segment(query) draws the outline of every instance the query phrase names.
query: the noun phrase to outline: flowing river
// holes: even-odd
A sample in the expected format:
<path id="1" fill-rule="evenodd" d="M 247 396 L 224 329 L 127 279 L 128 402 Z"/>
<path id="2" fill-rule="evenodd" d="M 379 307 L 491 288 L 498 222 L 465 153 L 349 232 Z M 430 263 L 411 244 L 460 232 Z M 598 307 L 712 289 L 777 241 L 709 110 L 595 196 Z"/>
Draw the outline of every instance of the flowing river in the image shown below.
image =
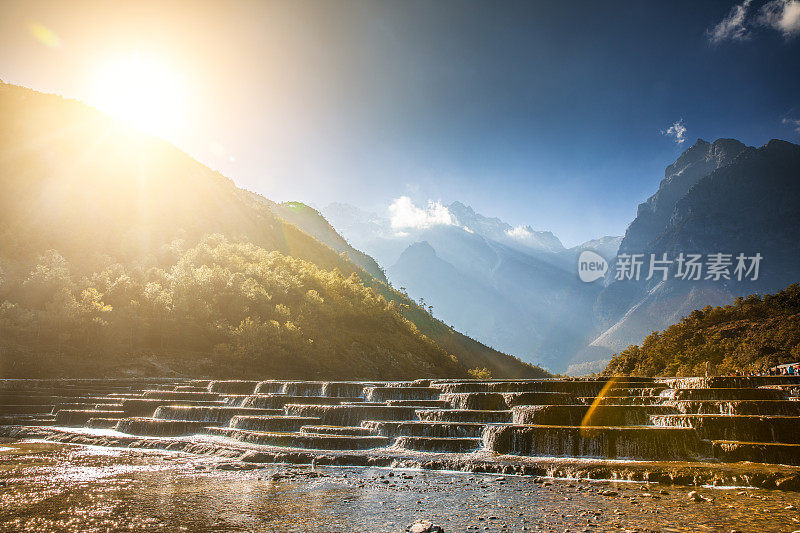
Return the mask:
<path id="1" fill-rule="evenodd" d="M 308 468 L 289 465 L 256 465 L 212 457 L 170 452 L 69 445 L 42 441 L 0 441 L 0 531 L 165 531 L 404 532 L 415 520 L 428 519 L 448 532 L 511 531 L 581 532 L 586 531 L 649 531 L 792 532 L 800 529 L 800 493 L 738 488 L 694 488 L 652 484 L 535 478 L 528 476 L 504 476 L 451 472 L 345 467 Z M 696 489 L 700 502 L 688 495 Z"/>

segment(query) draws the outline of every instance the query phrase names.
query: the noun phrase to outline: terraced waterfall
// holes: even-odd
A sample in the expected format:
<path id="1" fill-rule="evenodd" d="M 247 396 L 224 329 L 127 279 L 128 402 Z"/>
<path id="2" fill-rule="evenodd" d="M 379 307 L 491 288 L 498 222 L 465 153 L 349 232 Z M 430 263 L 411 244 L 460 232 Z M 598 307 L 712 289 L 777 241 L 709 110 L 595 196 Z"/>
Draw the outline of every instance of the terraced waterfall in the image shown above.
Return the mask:
<path id="1" fill-rule="evenodd" d="M 800 490 L 800 377 L 714 377 L 661 379 L 636 378 L 527 380 L 422 380 L 398 382 L 256 381 L 209 381 L 174 379 L 79 380 L 0 380 L 0 435 L 119 446 L 166 448 L 202 453 L 225 453 L 248 462 L 284 462 L 343 465 L 402 466 L 543 475 L 633 479 L 690 484 L 736 484 Z"/>

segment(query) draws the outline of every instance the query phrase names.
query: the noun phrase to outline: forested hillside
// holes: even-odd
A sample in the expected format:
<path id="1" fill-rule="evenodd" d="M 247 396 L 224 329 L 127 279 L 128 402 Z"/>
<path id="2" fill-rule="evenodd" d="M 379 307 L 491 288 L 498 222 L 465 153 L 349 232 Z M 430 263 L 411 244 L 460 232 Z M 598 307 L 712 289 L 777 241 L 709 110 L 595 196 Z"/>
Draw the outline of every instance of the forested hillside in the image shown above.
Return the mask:
<path id="1" fill-rule="evenodd" d="M 351 249 L 334 249 L 275 213 L 275 204 L 235 186 L 232 181 L 198 163 L 169 144 L 137 132 L 80 103 L 0 83 L 0 376 L 11 377 L 42 375 L 89 375 L 185 373 L 189 375 L 347 378 L 456 377 L 477 366 L 489 368 L 496 376 L 543 375 L 540 371 L 452 331 L 377 278 L 371 258 Z"/>
<path id="2" fill-rule="evenodd" d="M 707 360 L 713 364 L 717 373 L 750 372 L 761 372 L 776 365 L 800 360 L 800 285 L 794 284 L 784 290 L 772 295 L 737 298 L 733 304 L 696 310 L 676 324 L 661 332 L 654 332 L 645 339 L 641 346 L 633 345 L 613 357 L 603 374 L 609 375 L 678 376 L 704 375 Z"/>
<path id="3" fill-rule="evenodd" d="M 311 207 L 299 202 L 276 203 L 259 196 L 254 196 L 266 203 L 274 214 L 301 229 L 306 233 L 338 252 L 345 255 L 347 259 L 363 269 L 378 281 L 386 283 L 387 279 L 383 270 L 372 257 L 354 248 L 340 235 L 336 231 L 320 213 Z"/>

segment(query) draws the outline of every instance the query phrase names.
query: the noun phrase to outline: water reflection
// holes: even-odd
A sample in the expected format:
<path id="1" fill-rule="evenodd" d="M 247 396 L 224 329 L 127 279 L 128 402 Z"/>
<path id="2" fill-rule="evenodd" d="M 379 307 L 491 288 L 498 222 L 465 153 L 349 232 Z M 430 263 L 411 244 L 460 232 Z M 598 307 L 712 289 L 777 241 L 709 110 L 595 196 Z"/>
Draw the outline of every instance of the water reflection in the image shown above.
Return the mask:
<path id="1" fill-rule="evenodd" d="M 307 468 L 273 465 L 248 471 L 226 471 L 238 465 L 221 459 L 157 452 L 80 447 L 46 443 L 11 443 L 0 455 L 0 531 L 77 531 L 280 531 L 285 532 L 402 531 L 415 519 L 430 518 L 449 531 L 564 531 L 665 530 L 665 524 L 677 531 L 792 531 L 799 528 L 797 511 L 789 507 L 800 505 L 797 494 L 775 491 L 698 489 L 714 501 L 698 503 L 687 497 L 691 488 L 648 486 L 642 484 L 536 479 L 531 477 L 491 476 L 462 473 L 402 471 L 364 468 L 324 468 L 313 471 Z"/>

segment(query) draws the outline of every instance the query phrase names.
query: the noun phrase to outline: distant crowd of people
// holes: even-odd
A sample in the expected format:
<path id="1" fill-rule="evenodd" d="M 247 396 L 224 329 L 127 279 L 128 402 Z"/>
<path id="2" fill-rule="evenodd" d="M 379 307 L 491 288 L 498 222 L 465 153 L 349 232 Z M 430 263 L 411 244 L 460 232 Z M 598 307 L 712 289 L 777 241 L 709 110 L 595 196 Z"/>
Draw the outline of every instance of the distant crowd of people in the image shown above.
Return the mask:
<path id="1" fill-rule="evenodd" d="M 765 375 L 772 376 L 800 376 L 800 362 L 793 363 L 778 365 L 761 372 L 750 372 L 736 371 L 731 374 L 735 376 L 761 376 Z M 709 361 L 705 362 L 705 376 L 716 376 L 716 369 L 714 364 Z"/>
<path id="2" fill-rule="evenodd" d="M 791 376 L 800 375 L 800 363 L 794 363 L 792 364 L 780 365 L 769 369 L 768 375 L 781 376 Z"/>

